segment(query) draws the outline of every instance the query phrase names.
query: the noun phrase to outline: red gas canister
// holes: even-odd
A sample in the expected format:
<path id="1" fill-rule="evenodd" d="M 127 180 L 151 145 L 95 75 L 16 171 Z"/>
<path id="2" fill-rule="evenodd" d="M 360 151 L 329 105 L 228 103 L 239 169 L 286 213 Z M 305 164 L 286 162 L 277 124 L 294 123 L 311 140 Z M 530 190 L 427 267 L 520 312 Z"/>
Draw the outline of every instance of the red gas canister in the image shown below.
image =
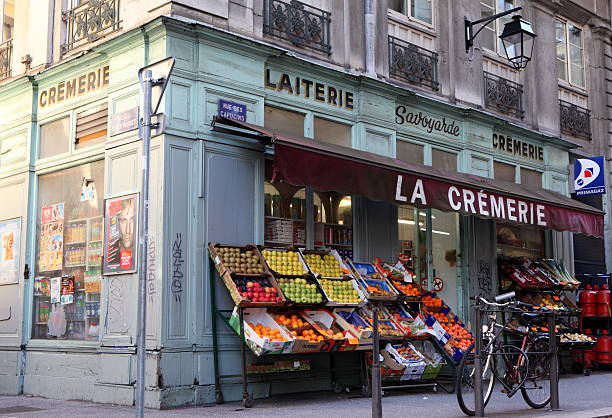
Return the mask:
<path id="1" fill-rule="evenodd" d="M 611 316 L 610 307 L 610 302 L 611 298 L 610 291 L 608 288 L 607 284 L 603 284 L 601 290 L 596 291 L 596 312 L 597 316 Z"/>
<path id="2" fill-rule="evenodd" d="M 591 289 L 591 285 L 586 285 L 586 289 L 581 291 L 579 294 L 579 303 L 582 309 L 582 315 L 586 317 L 597 316 L 596 304 L 596 300 L 597 292 Z"/>
<path id="3" fill-rule="evenodd" d="M 603 335 L 598 337 L 597 342 L 595 346 L 596 356 L 596 362 L 604 364 L 612 364 L 612 337 L 607 335 Z"/>

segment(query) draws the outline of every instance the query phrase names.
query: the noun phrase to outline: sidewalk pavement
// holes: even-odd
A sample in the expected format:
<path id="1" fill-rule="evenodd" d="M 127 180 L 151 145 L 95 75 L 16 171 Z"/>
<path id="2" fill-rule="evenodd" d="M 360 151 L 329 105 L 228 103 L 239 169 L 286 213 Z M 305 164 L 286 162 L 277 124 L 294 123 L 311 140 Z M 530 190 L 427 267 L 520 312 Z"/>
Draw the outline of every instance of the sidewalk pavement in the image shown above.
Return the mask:
<path id="1" fill-rule="evenodd" d="M 257 400 L 253 408 L 245 409 L 240 402 L 230 402 L 220 405 L 189 407 L 161 411 L 157 410 L 146 410 L 145 417 L 212 417 L 267 418 L 277 417 L 308 418 L 322 417 L 329 418 L 365 418 L 371 416 L 371 400 L 352 393 L 337 395 L 330 392 L 315 392 L 278 396 Z M 519 394 L 509 399 L 497 389 L 485 412 L 488 417 L 589 418 L 612 417 L 612 373 L 598 372 L 588 376 L 564 375 L 560 382 L 561 411 L 535 410 L 528 407 Z M 29 417 L 45 418 L 56 417 L 68 418 L 75 417 L 134 417 L 135 408 L 74 401 L 62 401 L 22 396 L 0 396 L 0 417 L 22 418 Z M 420 417 L 452 418 L 464 416 L 458 407 L 455 394 L 435 393 L 428 389 L 387 391 L 383 401 L 383 417 L 388 418 Z"/>

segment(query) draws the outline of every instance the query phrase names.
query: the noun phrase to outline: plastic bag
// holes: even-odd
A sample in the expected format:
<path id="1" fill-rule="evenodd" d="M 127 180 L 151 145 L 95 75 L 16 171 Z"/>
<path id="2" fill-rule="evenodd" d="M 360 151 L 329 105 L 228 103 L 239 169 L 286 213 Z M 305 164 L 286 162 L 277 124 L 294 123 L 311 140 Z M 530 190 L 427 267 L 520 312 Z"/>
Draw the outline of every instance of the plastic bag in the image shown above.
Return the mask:
<path id="1" fill-rule="evenodd" d="M 47 335 L 50 337 L 59 337 L 63 336 L 66 332 L 66 326 L 67 326 L 65 313 L 62 305 L 53 305 L 52 311 L 49 316 L 47 323 L 48 328 Z"/>

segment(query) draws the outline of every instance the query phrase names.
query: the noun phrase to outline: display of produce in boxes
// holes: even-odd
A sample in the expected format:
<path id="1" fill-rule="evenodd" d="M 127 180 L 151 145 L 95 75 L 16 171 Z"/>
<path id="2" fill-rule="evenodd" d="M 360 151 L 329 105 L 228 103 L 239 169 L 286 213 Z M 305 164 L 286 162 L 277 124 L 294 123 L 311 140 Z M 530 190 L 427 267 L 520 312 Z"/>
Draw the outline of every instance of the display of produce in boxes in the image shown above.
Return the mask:
<path id="1" fill-rule="evenodd" d="M 318 276 L 326 278 L 337 278 L 344 277 L 346 268 L 343 264 L 337 252 L 333 250 L 325 251 L 312 251 L 300 249 L 304 259 L 308 267 L 312 273 Z"/>
<path id="2" fill-rule="evenodd" d="M 270 270 L 280 275 L 299 276 L 306 274 L 308 271 L 301 259 L 298 251 L 287 250 L 283 249 L 263 249 L 261 252 Z"/>
<path id="3" fill-rule="evenodd" d="M 283 337 L 280 329 L 273 329 L 268 326 L 263 326 L 265 325 L 259 324 L 247 323 L 247 325 L 253 329 L 259 336 L 263 338 L 267 338 L 273 342 L 280 342 L 287 341 L 290 339 Z"/>
<path id="4" fill-rule="evenodd" d="M 443 306 L 444 305 L 443 300 L 433 294 L 429 293 L 424 296 L 421 300 L 421 301 L 425 307 L 430 308 L 438 308 Z"/>
<path id="5" fill-rule="evenodd" d="M 275 321 L 286 328 L 294 338 L 308 341 L 312 343 L 322 342 L 326 338 L 314 329 L 314 328 L 307 320 L 303 319 L 299 313 L 290 311 L 286 313 L 277 313 L 274 317 Z"/>
<path id="6" fill-rule="evenodd" d="M 309 304 L 318 304 L 324 302 L 324 298 L 319 289 L 315 279 L 311 277 L 305 278 L 284 278 L 282 277 L 278 279 L 279 285 L 287 298 L 296 303 Z"/>
<path id="7" fill-rule="evenodd" d="M 359 287 L 353 279 L 349 278 L 345 280 L 341 279 L 321 279 L 320 282 L 321 286 L 327 297 L 333 304 L 359 304 L 364 302 L 364 298 L 360 291 Z"/>
<path id="8" fill-rule="evenodd" d="M 234 283 L 243 299 L 256 303 L 275 303 L 283 301 L 283 298 L 279 295 L 270 278 L 268 277 L 244 277 L 239 276 L 232 278 Z"/>
<path id="9" fill-rule="evenodd" d="M 530 289 L 540 289 L 563 288 L 571 290 L 577 288 L 579 284 L 567 271 L 563 264 L 551 259 L 546 259 L 537 261 L 533 261 L 525 258 L 516 258 L 500 257 L 498 261 L 502 278 L 508 280 L 515 282 L 518 287 Z"/>
<path id="10" fill-rule="evenodd" d="M 390 280 L 391 284 L 401 293 L 405 296 L 412 297 L 418 297 L 422 295 L 421 291 L 415 283 L 407 283 L 402 281 L 396 280 Z"/>
<path id="11" fill-rule="evenodd" d="M 563 333 L 560 337 L 560 342 L 563 343 L 572 343 L 576 342 L 583 343 L 595 343 L 596 341 L 597 340 L 587 335 L 579 333 Z"/>
<path id="12" fill-rule="evenodd" d="M 356 277 L 358 277 L 360 283 L 367 298 L 374 300 L 395 300 L 397 297 L 397 292 L 389 283 L 378 271 L 372 263 L 358 262 L 349 262 L 349 265 Z"/>
<path id="13" fill-rule="evenodd" d="M 259 275 L 267 272 L 259 251 L 256 246 L 250 245 L 241 247 L 223 246 L 219 244 L 210 244 L 209 249 L 217 267 L 221 266 L 220 275 L 226 271 L 243 275 Z"/>

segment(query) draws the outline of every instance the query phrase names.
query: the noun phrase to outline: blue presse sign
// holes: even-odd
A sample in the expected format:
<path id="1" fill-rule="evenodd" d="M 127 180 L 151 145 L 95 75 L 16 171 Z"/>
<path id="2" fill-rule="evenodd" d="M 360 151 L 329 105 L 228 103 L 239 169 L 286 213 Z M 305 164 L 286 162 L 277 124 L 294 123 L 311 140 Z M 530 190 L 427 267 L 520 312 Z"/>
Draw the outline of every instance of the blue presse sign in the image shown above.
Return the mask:
<path id="1" fill-rule="evenodd" d="M 247 118 L 247 108 L 246 104 L 242 104 L 222 99 L 219 99 L 218 104 L 218 115 L 230 119 L 242 122 L 246 122 Z"/>
<path id="2" fill-rule="evenodd" d="M 600 194 L 605 194 L 604 161 L 603 156 L 599 156 L 583 159 L 577 159 L 574 165 L 574 172 L 575 192 L 577 196 Z"/>

